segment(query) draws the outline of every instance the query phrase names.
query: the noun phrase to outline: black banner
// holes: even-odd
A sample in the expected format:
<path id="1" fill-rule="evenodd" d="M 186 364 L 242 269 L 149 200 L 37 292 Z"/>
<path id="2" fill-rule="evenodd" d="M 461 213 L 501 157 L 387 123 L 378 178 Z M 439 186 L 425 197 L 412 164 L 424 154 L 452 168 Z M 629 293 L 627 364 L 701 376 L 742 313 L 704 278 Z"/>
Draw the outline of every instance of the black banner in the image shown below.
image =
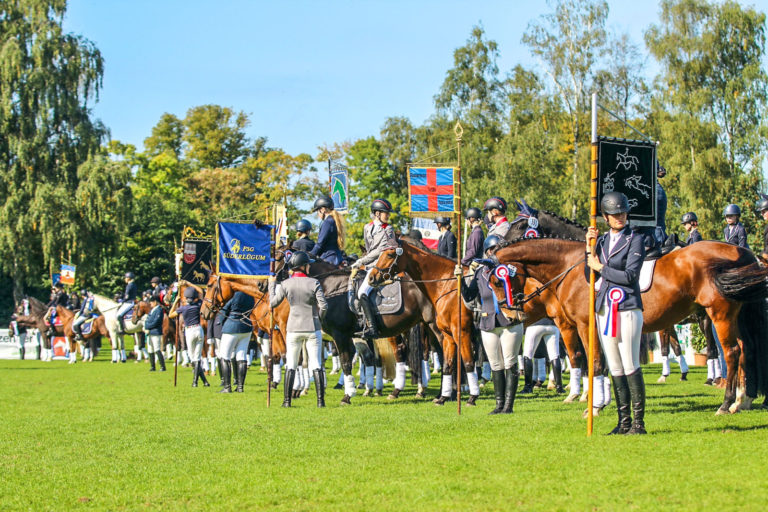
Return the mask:
<path id="1" fill-rule="evenodd" d="M 656 226 L 656 172 L 657 168 L 655 143 L 643 141 L 598 137 L 598 206 L 605 193 L 616 191 L 624 193 L 629 200 L 630 207 L 629 218 L 634 226 Z"/>
<path id="2" fill-rule="evenodd" d="M 203 240 L 185 239 L 182 243 L 181 279 L 188 281 L 196 285 L 204 287 L 206 286 L 210 275 L 213 263 L 213 254 L 212 252 L 213 244 L 212 240 Z"/>

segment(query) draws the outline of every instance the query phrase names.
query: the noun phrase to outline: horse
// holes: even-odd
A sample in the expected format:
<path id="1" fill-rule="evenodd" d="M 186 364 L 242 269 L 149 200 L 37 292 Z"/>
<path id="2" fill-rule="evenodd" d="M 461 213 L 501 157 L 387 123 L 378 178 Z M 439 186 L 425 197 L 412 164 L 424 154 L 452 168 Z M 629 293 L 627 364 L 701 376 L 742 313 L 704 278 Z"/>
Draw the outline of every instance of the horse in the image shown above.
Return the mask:
<path id="1" fill-rule="evenodd" d="M 47 333 L 48 329 L 48 325 L 45 320 L 48 308 L 43 302 L 33 297 L 27 297 L 27 301 L 29 305 L 28 315 L 25 315 L 21 303 L 17 308 L 17 321 L 19 325 L 29 329 L 37 329 L 43 343 L 43 347 L 44 351 L 43 360 L 50 361 L 52 357 L 52 342 Z"/>
<path id="2" fill-rule="evenodd" d="M 104 319 L 111 343 L 112 351 L 112 362 L 116 363 L 119 357 L 121 362 L 126 363 L 125 345 L 124 338 L 119 332 L 119 325 L 116 314 L 120 304 L 106 297 L 94 293 L 94 301 L 95 307 L 102 315 Z M 132 319 L 124 319 L 125 334 L 134 334 L 143 330 L 143 320 Z"/>
<path id="3" fill-rule="evenodd" d="M 765 395 L 768 390 L 768 348 L 762 338 L 768 325 L 768 314 L 765 303 L 768 269 L 761 268 L 751 251 L 721 242 L 701 242 L 666 254 L 657 260 L 652 286 L 643 294 L 644 318 L 643 332 L 654 332 L 665 328 L 703 309 L 712 320 L 724 350 L 728 367 L 724 400 L 716 414 L 734 413 L 748 408 L 758 393 Z M 584 276 L 585 242 L 574 240 L 527 238 L 501 248 L 494 255 L 500 263 L 514 266 L 518 271 L 514 284 L 519 293 L 528 277 L 547 284 L 558 299 L 566 316 L 575 323 L 582 340 L 588 337 L 589 306 L 584 297 L 586 288 Z M 739 365 L 745 370 L 745 394 L 737 393 Z M 596 372 L 602 371 L 602 363 L 598 359 Z"/>
<path id="4" fill-rule="evenodd" d="M 169 345 L 174 345 L 176 337 L 176 322 L 169 319 L 166 312 L 164 312 L 163 319 L 162 333 L 163 339 L 163 349 Z M 133 310 L 133 319 L 140 320 L 151 311 L 151 307 L 148 301 L 142 300 L 135 303 Z"/>
<path id="5" fill-rule="evenodd" d="M 62 306 L 56 306 L 57 315 L 62 319 L 61 331 L 68 341 L 70 348 L 70 364 L 76 363 L 77 345 L 78 345 L 72 325 L 75 318 L 74 312 Z M 109 336 L 103 316 L 94 318 L 91 330 L 88 334 L 83 334 L 83 340 L 90 343 L 92 351 L 95 347 L 95 341 L 101 337 L 109 337 Z M 85 361 L 85 353 L 83 355 Z M 59 329 L 57 326 L 57 333 Z"/>
<path id="6" fill-rule="evenodd" d="M 350 309 L 348 295 L 351 273 L 351 269 L 337 267 L 321 260 L 310 264 L 310 276 L 319 280 L 323 288 L 328 304 L 328 312 L 323 322 L 323 330 L 332 336 L 339 350 L 343 373 L 348 376 L 352 375 L 352 358 L 354 354 L 354 344 L 362 345 L 362 341 L 354 342 L 352 336 L 357 328 L 357 315 Z M 374 342 L 379 344 L 379 354 L 394 354 L 396 364 L 399 368 L 401 379 L 397 384 L 404 386 L 408 350 L 405 345 L 398 342 L 399 335 L 406 332 L 416 325 L 423 323 L 436 339 L 441 338 L 436 326 L 434 311 L 429 301 L 407 276 L 401 276 L 402 311 L 395 314 L 378 315 L 379 339 Z M 278 278 L 287 278 L 285 266 L 285 254 L 289 246 L 283 246 L 275 252 L 276 263 L 275 272 Z M 360 347 L 359 352 L 366 366 L 375 366 L 372 347 Z M 417 397 L 421 398 L 425 397 L 424 380 L 419 380 Z M 397 399 L 401 391 L 397 386 L 387 398 L 393 400 Z M 350 347 L 346 357 L 342 356 L 343 347 Z"/>

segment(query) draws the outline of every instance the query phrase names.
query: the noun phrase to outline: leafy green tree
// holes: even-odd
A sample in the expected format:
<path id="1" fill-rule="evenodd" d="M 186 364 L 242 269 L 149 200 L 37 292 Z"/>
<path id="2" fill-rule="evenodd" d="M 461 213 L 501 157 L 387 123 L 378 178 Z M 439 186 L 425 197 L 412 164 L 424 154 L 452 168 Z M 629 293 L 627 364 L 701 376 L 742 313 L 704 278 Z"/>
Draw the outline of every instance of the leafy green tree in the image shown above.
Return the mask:
<path id="1" fill-rule="evenodd" d="M 184 128 L 183 139 L 186 146 L 186 157 L 195 162 L 201 168 L 225 168 L 238 166 L 243 163 L 251 154 L 250 142 L 245 132 L 249 124 L 248 116 L 243 112 L 236 112 L 229 108 L 216 105 L 203 105 L 189 109 L 183 121 Z"/>

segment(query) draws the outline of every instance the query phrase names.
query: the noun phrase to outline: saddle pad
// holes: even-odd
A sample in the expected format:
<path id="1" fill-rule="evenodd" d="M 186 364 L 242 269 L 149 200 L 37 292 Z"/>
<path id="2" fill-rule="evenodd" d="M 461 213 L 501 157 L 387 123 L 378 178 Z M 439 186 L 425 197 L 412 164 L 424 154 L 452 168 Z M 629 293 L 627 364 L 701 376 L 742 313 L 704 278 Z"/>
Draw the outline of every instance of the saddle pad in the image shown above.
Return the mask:
<path id="1" fill-rule="evenodd" d="M 372 302 L 376 307 L 379 314 L 383 315 L 394 314 L 399 314 L 402 310 L 403 300 L 402 302 L 401 284 L 398 280 L 393 283 L 380 288 L 376 288 L 371 296 Z"/>
<path id="2" fill-rule="evenodd" d="M 85 322 L 85 323 L 81 325 L 81 331 L 83 335 L 88 335 L 92 332 L 95 319 L 90 319 Z"/>
<path id="3" fill-rule="evenodd" d="M 130 320 L 134 317 L 133 316 L 134 309 L 132 308 L 127 311 L 127 312 L 123 317 L 124 320 Z"/>
<path id="4" fill-rule="evenodd" d="M 651 260 L 649 261 L 644 261 L 640 271 L 639 280 L 639 285 L 641 293 L 648 291 L 652 284 L 652 282 L 655 265 L 658 260 Z"/>
<path id="5" fill-rule="evenodd" d="M 658 260 L 654 259 L 655 260 L 647 260 L 643 262 L 639 277 L 639 287 L 641 293 L 647 292 L 651 288 L 655 265 Z M 599 291 L 602 281 L 602 277 L 596 281 L 594 290 Z"/>
<path id="6" fill-rule="evenodd" d="M 63 326 L 63 322 L 62 318 L 58 315 L 56 315 L 56 317 L 54 319 L 54 326 L 58 327 Z"/>

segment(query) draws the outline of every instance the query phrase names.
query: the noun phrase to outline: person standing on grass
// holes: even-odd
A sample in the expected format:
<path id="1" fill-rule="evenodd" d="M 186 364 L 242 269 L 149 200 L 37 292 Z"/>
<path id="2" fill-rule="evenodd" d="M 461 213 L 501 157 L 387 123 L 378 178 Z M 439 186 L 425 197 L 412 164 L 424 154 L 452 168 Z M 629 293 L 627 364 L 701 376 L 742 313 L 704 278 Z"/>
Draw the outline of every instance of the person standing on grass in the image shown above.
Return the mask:
<path id="1" fill-rule="evenodd" d="M 320 363 L 322 359 L 322 343 L 321 318 L 327 313 L 327 305 L 322 287 L 319 281 L 307 275 L 311 261 L 306 252 L 296 251 L 287 262 L 291 270 L 291 277 L 278 285 L 275 276 L 270 276 L 269 281 L 270 306 L 274 309 L 287 299 L 290 306 L 290 311 L 287 323 L 286 346 L 286 370 L 283 407 L 291 407 L 292 391 L 300 352 L 305 342 L 309 361 L 309 368 L 313 372 L 317 395 L 317 407 L 324 407 L 325 375 Z"/>
<path id="2" fill-rule="evenodd" d="M 201 357 L 204 338 L 204 334 L 200 319 L 200 310 L 202 302 L 198 299 L 202 291 L 199 287 L 185 281 L 179 283 L 187 285 L 183 293 L 185 302 L 183 306 L 178 306 L 179 301 L 179 297 L 176 298 L 169 313 L 169 318 L 173 319 L 181 315 L 185 326 L 184 331 L 186 343 L 189 351 L 193 367 L 193 380 L 192 387 L 198 387 L 198 380 L 202 378 L 203 386 L 209 387 L 209 384 L 203 372 L 200 361 Z"/>
<path id="3" fill-rule="evenodd" d="M 161 373 L 166 371 L 165 363 L 162 352 L 164 311 L 161 305 L 159 297 L 152 295 L 149 300 L 151 310 L 145 319 L 144 328 L 148 334 L 149 357 L 150 363 L 150 372 L 156 371 L 156 360 L 159 365 Z"/>
<path id="4" fill-rule="evenodd" d="M 249 316 L 255 306 L 254 298 L 238 290 L 221 310 L 224 320 L 221 330 L 220 354 L 223 387 L 220 393 L 228 393 L 232 392 L 230 380 L 234 371 L 235 376 L 236 392 L 240 393 L 244 392 L 244 384 L 248 368 L 247 354 L 251 337 L 253 333 L 253 326 Z"/>
<path id="5" fill-rule="evenodd" d="M 596 272 L 596 278 L 599 285 L 595 305 L 600 342 L 606 357 L 613 382 L 618 414 L 618 424 L 609 434 L 645 434 L 644 414 L 645 410 L 645 387 L 640 361 L 640 349 L 643 321 L 643 306 L 639 286 L 639 274 L 645 254 L 644 240 L 629 228 L 627 221 L 629 203 L 626 196 L 618 191 L 604 194 L 601 204 L 601 211 L 610 228 L 609 232 L 600 235 L 596 227 L 590 227 L 587 233 L 585 276 L 589 283 L 590 268 Z M 590 247 L 591 240 L 597 240 L 593 253 Z"/>
<path id="6" fill-rule="evenodd" d="M 469 302 L 479 298 L 481 305 L 481 313 L 475 316 L 475 326 L 481 333 L 481 340 L 491 367 L 491 377 L 494 387 L 496 406 L 489 414 L 512 414 L 517 391 L 519 378 L 517 355 L 520 351 L 523 335 L 523 323 L 511 321 L 502 311 L 491 284 L 496 269 L 488 264 L 482 264 L 478 261 L 472 261 L 469 272 L 465 278 L 465 286 L 461 289 L 464 300 Z M 498 235 L 489 235 L 482 246 L 488 262 L 502 240 Z M 473 392 L 473 388 L 479 389 L 476 372 L 467 373 L 471 395 L 469 404 L 473 405 L 477 397 Z"/>

